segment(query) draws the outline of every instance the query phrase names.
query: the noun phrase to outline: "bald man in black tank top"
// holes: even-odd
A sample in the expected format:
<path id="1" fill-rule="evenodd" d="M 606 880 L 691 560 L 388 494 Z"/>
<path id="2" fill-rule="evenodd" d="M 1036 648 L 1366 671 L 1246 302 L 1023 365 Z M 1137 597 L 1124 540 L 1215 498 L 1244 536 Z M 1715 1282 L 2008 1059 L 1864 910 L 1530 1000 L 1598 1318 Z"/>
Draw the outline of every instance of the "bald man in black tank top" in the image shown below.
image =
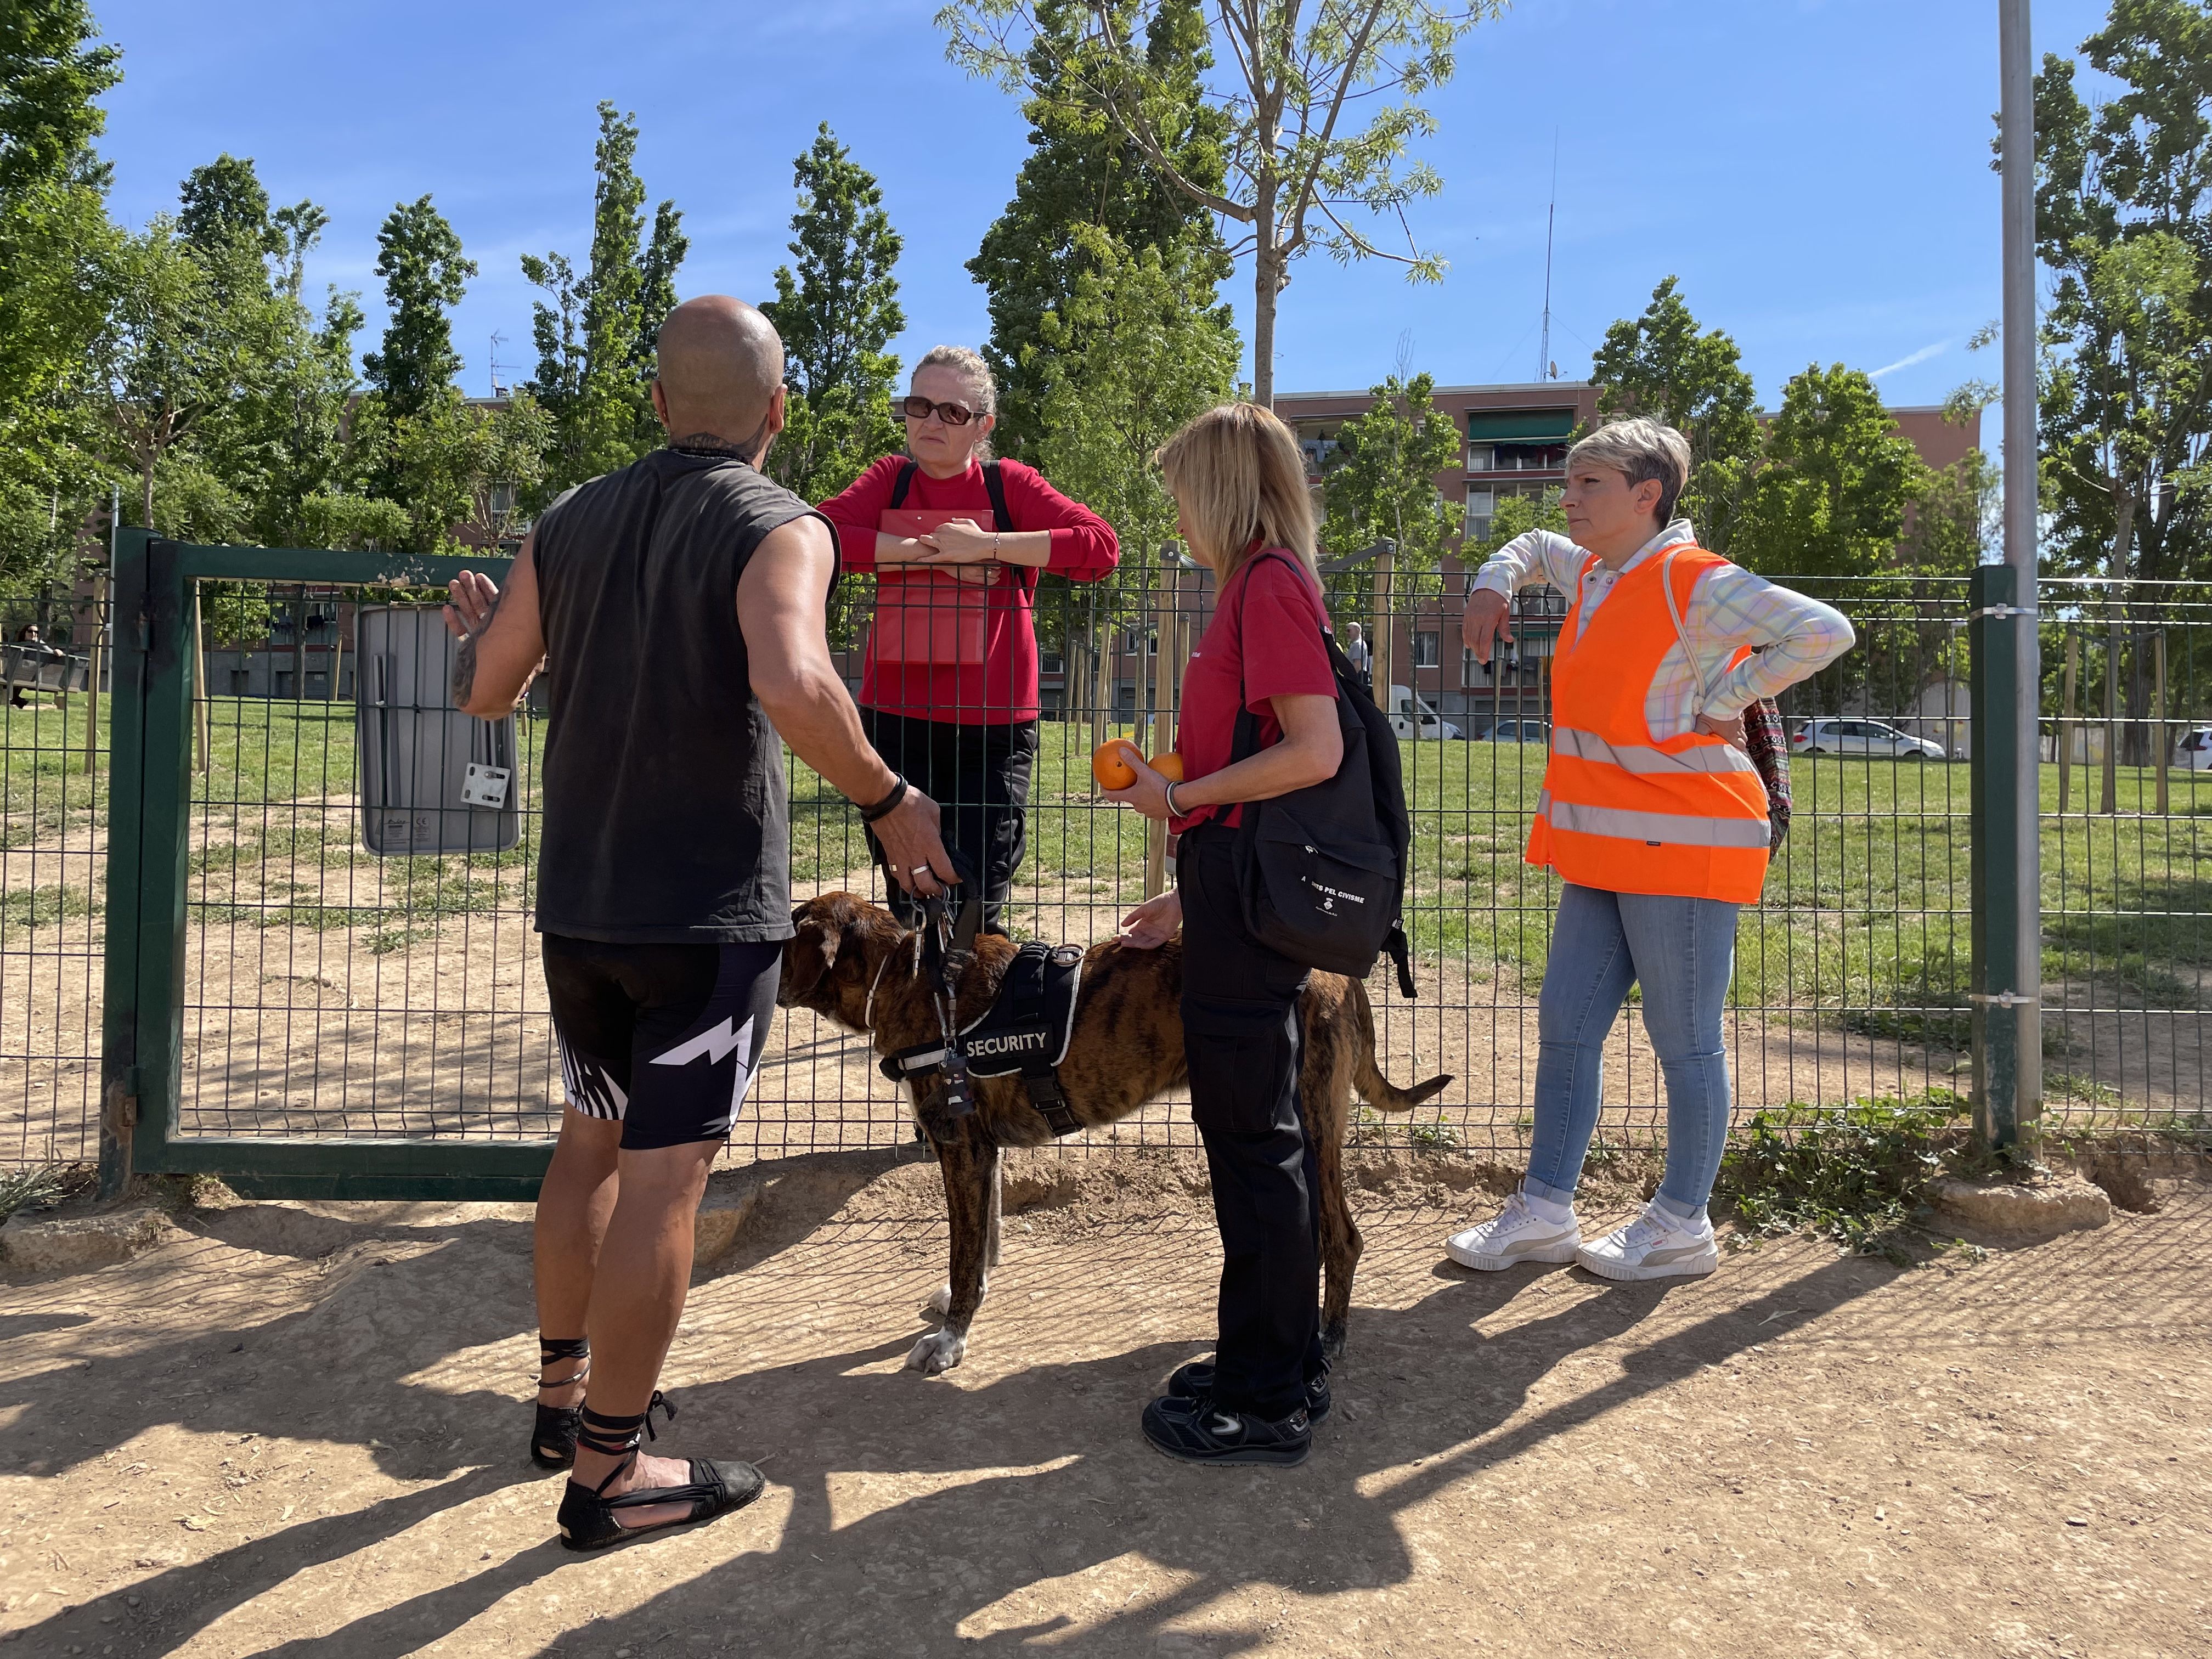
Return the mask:
<path id="1" fill-rule="evenodd" d="M 558 1516 L 563 1543 L 580 1550 L 727 1512 L 759 1494 L 761 1475 L 745 1462 L 643 1457 L 639 1444 L 691 1271 L 692 1218 L 765 1043 L 791 909 L 783 744 L 864 810 L 902 884 L 926 897 L 953 878 L 935 802 L 907 787 L 872 750 L 827 646 L 825 610 L 838 562 L 831 528 L 808 504 L 763 477 L 757 465 L 784 422 L 783 349 L 766 319 L 742 301 L 711 295 L 678 306 L 661 328 L 653 400 L 670 446 L 573 491 L 538 520 L 501 593 L 483 575 L 465 572 L 451 586 L 455 703 L 483 719 L 504 715 L 544 664 L 550 690 L 537 914 L 567 1093 L 561 1136 L 538 1204 L 535 1260 L 544 1383 L 531 1455 L 544 1467 L 574 1467 Z"/>

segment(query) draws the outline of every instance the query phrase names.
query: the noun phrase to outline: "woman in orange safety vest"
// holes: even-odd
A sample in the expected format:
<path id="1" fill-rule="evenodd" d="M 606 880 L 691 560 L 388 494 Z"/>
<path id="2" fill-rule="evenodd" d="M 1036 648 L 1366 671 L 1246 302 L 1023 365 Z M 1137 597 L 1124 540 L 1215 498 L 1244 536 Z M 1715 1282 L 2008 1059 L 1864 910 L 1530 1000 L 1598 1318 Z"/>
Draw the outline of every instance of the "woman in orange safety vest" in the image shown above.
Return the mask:
<path id="1" fill-rule="evenodd" d="M 1680 433 L 1647 418 L 1608 422 L 1572 447 L 1562 502 L 1571 538 L 1539 530 L 1515 538 L 1483 564 L 1471 585 L 1462 624 L 1465 644 L 1486 665 L 1497 639 L 1510 639 L 1509 600 L 1518 588 L 1546 581 L 1573 598 L 1553 657 L 1551 750 L 1525 858 L 1556 870 L 1565 884 L 1539 1004 L 1540 1036 L 1530 1164 L 1522 1186 L 1497 1216 L 1450 1237 L 1448 1255 L 1474 1269 L 1572 1261 L 1610 1279 L 1646 1279 L 1711 1272 L 1718 1256 L 1706 1206 L 1729 1127 L 1731 1094 L 1721 1029 L 1739 908 L 1759 900 L 1771 837 L 1765 790 L 1744 748 L 1742 709 L 1813 674 L 1853 644 L 1850 624 L 1831 607 L 1771 583 L 1697 546 L 1691 524 L 1671 515 L 1687 477 L 1691 452 Z M 1636 1221 L 1586 1245 L 1573 1212 L 1573 1194 L 1601 1108 L 1601 1048 L 1632 984 L 1641 986 L 1644 1022 L 1663 1073 L 1668 1106 L 1665 1173 L 1656 1194 Z"/>

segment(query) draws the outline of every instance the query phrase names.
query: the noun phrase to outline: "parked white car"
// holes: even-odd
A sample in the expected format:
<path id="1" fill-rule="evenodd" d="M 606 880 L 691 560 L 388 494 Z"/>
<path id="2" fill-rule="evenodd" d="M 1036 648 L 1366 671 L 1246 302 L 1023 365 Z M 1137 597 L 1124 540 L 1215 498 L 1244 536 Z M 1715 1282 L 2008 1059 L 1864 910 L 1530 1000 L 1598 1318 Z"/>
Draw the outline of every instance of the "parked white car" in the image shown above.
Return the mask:
<path id="1" fill-rule="evenodd" d="M 1462 735 L 1460 726 L 1443 720 L 1435 709 L 1405 685 L 1392 685 L 1388 708 L 1392 730 L 1400 738 L 1420 740 L 1459 739 Z"/>
<path id="2" fill-rule="evenodd" d="M 1911 760 L 1947 760 L 1944 747 L 1928 739 L 1913 737 L 1885 722 L 1863 718 L 1838 717 L 1813 720 L 1800 728 L 1791 738 L 1792 754 L 1828 754 L 1881 757 Z"/>
<path id="3" fill-rule="evenodd" d="M 2173 759 L 2173 764 L 2191 771 L 2212 771 L 2212 728 L 2200 726 L 2191 730 L 2177 744 Z"/>
<path id="4" fill-rule="evenodd" d="M 1482 740 L 1506 744 L 1523 744 L 1548 745 L 1551 728 L 1547 721 L 1535 719 L 1505 719 L 1494 721 Z"/>

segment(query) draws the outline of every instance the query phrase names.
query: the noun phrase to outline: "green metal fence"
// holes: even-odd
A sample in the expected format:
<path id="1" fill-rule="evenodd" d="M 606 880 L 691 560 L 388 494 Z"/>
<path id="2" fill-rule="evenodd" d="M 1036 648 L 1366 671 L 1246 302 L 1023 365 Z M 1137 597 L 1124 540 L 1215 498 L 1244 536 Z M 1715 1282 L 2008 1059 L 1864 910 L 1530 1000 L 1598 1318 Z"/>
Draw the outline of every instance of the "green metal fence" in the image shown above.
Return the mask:
<path id="1" fill-rule="evenodd" d="M 356 698 L 374 695 L 348 657 L 358 605 L 429 601 L 460 561 L 184 546 L 126 532 L 117 550 L 106 690 L 5 712 L 6 827 L 0 858 L 0 1163 L 104 1158 L 108 1170 L 218 1172 L 247 1190 L 349 1195 L 526 1195 L 560 1115 L 559 1073 L 530 921 L 541 725 L 526 708 L 515 731 L 520 836 L 512 847 L 431 856 L 377 856 L 364 845 Z M 1971 601 L 1964 579 L 1821 586 L 1855 621 L 1859 649 L 1788 696 L 1796 815 L 1759 907 L 1742 921 L 1729 1029 L 1740 1110 L 1972 1085 L 1974 893 Z M 2043 596 L 2045 1127 L 2142 1135 L 2202 1132 L 2212 761 L 2211 603 L 2179 590 L 2047 583 Z M 1393 592 L 1386 580 L 1345 601 L 1378 643 L 1378 689 L 1407 688 L 1401 750 L 1417 830 L 1411 902 L 1421 997 L 1373 981 L 1384 1069 L 1404 1079 L 1450 1070 L 1455 1086 L 1411 1122 L 1363 1121 L 1361 1136 L 1515 1158 L 1527 1144 L 1537 994 L 1558 885 L 1520 858 L 1543 766 L 1556 595 L 1527 594 L 1514 660 L 1482 671 L 1456 649 L 1457 594 Z M 1097 939 L 1163 876 L 1159 838 L 1094 793 L 1087 758 L 1104 736 L 1133 736 L 1152 753 L 1172 743 L 1178 667 L 1210 610 L 1207 583 L 1185 565 L 1128 559 L 1108 590 L 1047 582 L 1039 599 L 1046 701 L 1012 925 L 1033 937 Z M 896 1144 L 912 1133 L 903 1103 L 857 1037 L 799 1013 L 781 1020 L 736 1137 L 737 1156 Z M 793 861 L 798 890 L 881 890 L 852 809 L 793 762 Z M 1612 1039 L 1602 1146 L 1654 1146 L 1664 1136 L 1659 1075 L 1631 1009 Z M 1076 1144 L 1092 1151 L 1190 1141 L 1187 1113 L 1170 1100 Z M 872 595 L 846 583 L 832 635 L 855 674 Z M 67 604 L 82 652 L 107 601 L 91 592 Z"/>

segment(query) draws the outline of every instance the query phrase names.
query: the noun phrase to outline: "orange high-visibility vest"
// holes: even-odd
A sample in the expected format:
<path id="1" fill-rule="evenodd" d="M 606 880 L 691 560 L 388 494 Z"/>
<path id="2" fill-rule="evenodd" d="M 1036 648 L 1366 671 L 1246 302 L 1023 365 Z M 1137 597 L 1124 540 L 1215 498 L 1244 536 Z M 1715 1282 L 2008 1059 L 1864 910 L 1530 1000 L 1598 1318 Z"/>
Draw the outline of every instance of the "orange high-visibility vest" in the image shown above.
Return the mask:
<path id="1" fill-rule="evenodd" d="M 1644 715 L 1647 695 L 1662 662 L 1680 639 L 1662 583 L 1672 579 L 1678 611 L 1686 614 L 1698 578 L 1726 561 L 1694 545 L 1680 544 L 1622 574 L 1584 628 L 1580 581 L 1555 654 L 1550 755 L 1526 854 L 1527 863 L 1552 867 L 1570 884 L 1613 891 L 1757 902 L 1767 866 L 1771 836 L 1765 789 L 1749 757 L 1723 738 L 1697 731 L 1662 740 L 1653 737 Z M 1599 562 L 1593 555 L 1581 577 Z"/>

